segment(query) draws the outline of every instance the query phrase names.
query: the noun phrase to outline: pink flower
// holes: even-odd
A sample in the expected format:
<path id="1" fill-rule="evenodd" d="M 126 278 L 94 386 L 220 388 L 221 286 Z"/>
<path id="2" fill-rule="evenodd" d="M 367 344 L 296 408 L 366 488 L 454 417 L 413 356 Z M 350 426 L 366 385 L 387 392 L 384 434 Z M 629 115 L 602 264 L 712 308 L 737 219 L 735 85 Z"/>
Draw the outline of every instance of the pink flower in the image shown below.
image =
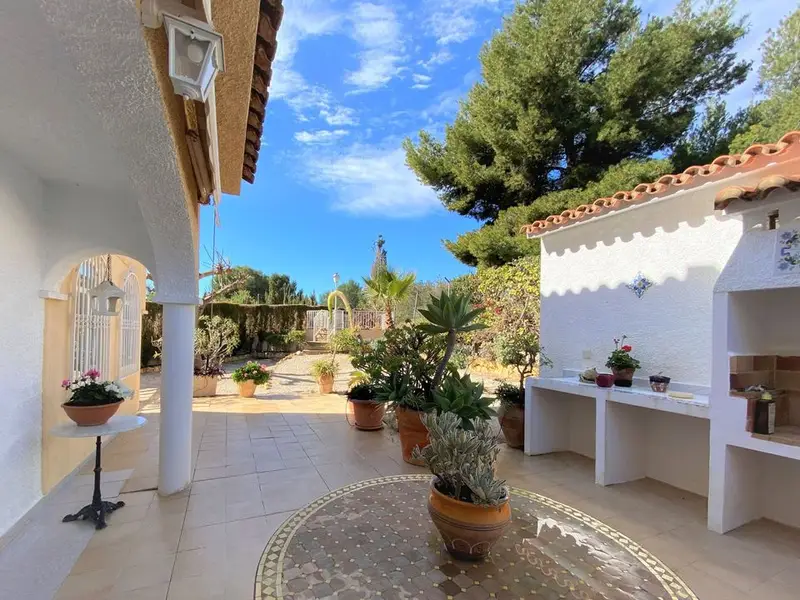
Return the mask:
<path id="1" fill-rule="evenodd" d="M 90 369 L 86 371 L 84 375 L 89 378 L 94 380 L 95 379 L 99 378 L 100 374 L 100 372 L 96 369 Z"/>
<path id="2" fill-rule="evenodd" d="M 71 382 L 69 379 L 63 379 L 61 383 L 61 387 L 65 389 L 69 389 Z"/>

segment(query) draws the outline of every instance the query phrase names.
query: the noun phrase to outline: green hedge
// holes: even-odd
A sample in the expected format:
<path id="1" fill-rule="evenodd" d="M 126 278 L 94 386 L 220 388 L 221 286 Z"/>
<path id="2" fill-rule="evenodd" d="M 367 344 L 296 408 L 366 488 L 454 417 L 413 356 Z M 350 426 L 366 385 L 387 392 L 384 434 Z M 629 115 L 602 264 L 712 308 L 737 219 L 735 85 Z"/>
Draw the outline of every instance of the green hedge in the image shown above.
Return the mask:
<path id="1" fill-rule="evenodd" d="M 295 304 L 277 305 L 258 304 L 250 305 L 219 302 L 206 304 L 201 310 L 203 315 L 216 315 L 232 319 L 238 325 L 241 342 L 235 353 L 250 353 L 253 340 L 257 337 L 260 342 L 270 339 L 275 334 L 282 334 L 292 330 L 303 329 L 305 325 L 305 314 L 310 310 L 326 309 L 326 307 Z M 141 357 L 143 367 L 152 364 L 157 350 L 152 341 L 161 338 L 162 305 L 148 301 L 147 313 L 143 315 L 142 332 Z"/>

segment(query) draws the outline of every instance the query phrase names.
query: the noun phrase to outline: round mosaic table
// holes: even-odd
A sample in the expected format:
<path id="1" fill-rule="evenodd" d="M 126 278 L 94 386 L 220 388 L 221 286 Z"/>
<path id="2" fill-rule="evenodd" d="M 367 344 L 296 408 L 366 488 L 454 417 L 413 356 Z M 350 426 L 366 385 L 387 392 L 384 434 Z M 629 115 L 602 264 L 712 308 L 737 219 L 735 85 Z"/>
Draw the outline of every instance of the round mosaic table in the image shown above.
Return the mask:
<path id="1" fill-rule="evenodd" d="M 321 598 L 360 599 L 365 598 L 478 600 L 483 599 L 670 600 L 697 599 L 688 587 L 660 561 L 630 539 L 588 515 L 543 496 L 519 489 L 511 488 L 512 522 L 486 561 L 479 563 L 460 562 L 450 557 L 428 515 L 426 502 L 430 477 L 426 475 L 401 475 L 364 481 L 331 492 L 291 516 L 270 539 L 259 564 L 255 593 L 256 600 L 308 600 Z"/>

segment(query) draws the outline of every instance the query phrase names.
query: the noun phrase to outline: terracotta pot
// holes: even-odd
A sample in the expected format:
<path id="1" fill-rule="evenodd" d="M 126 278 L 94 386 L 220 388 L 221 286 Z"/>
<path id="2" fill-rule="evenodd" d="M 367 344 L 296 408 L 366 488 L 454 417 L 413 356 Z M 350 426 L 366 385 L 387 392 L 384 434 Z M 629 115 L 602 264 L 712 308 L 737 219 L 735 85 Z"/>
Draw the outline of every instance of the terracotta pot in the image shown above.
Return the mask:
<path id="1" fill-rule="evenodd" d="M 397 421 L 403 460 L 408 463 L 419 466 L 424 466 L 423 461 L 418 461 L 412 458 L 412 452 L 415 447 L 425 448 L 429 443 L 428 432 L 420 418 L 422 412 L 398 406 L 395 410 Z"/>
<path id="2" fill-rule="evenodd" d="M 246 380 L 237 384 L 239 392 L 239 396 L 245 398 L 250 398 L 254 397 L 256 388 L 257 387 L 254 381 L 250 380 Z"/>
<path id="3" fill-rule="evenodd" d="M 454 499 L 439 492 L 435 485 L 438 478 L 434 477 L 431 483 L 428 501 L 428 510 L 432 520 L 441 535 L 447 550 L 455 559 L 471 561 L 483 560 L 489 553 L 494 544 L 502 537 L 504 531 L 511 519 L 511 510 L 508 497 L 499 506 L 482 506 Z"/>
<path id="4" fill-rule="evenodd" d="M 379 430 L 383 428 L 383 418 L 385 411 L 385 406 L 381 403 L 377 403 L 370 400 L 365 400 L 349 399 L 353 406 L 355 423 L 355 427 L 360 430 L 371 431 Z"/>
<path id="5" fill-rule="evenodd" d="M 627 368 L 625 369 L 612 369 L 612 373 L 614 374 L 614 384 L 621 387 L 631 387 L 635 369 L 631 368 Z"/>
<path id="6" fill-rule="evenodd" d="M 334 375 L 323 375 L 318 378 L 319 394 L 328 394 L 332 393 L 334 384 Z"/>
<path id="7" fill-rule="evenodd" d="M 498 419 L 508 446 L 512 448 L 524 448 L 524 421 L 525 415 L 524 406 L 502 403 L 498 412 Z"/>
<path id="8" fill-rule="evenodd" d="M 67 416 L 79 426 L 95 426 L 105 424 L 118 410 L 122 404 L 122 400 L 114 403 L 94 406 L 74 406 L 64 403 L 62 406 Z"/>
<path id="9" fill-rule="evenodd" d="M 194 376 L 193 393 L 193 397 L 208 397 L 216 395 L 218 379 L 216 377 L 204 376 L 198 376 Z"/>

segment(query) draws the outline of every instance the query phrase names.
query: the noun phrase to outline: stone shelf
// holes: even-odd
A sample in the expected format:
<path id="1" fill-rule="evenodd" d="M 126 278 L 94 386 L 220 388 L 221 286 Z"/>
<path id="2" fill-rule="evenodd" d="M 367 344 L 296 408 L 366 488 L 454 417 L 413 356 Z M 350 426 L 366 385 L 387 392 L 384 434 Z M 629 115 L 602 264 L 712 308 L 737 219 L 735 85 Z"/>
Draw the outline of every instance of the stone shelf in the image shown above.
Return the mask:
<path id="1" fill-rule="evenodd" d="M 775 433 L 771 435 L 759 434 L 755 433 L 751 434 L 753 438 L 781 444 L 800 447 L 800 426 L 791 426 L 782 426 L 776 427 Z"/>

